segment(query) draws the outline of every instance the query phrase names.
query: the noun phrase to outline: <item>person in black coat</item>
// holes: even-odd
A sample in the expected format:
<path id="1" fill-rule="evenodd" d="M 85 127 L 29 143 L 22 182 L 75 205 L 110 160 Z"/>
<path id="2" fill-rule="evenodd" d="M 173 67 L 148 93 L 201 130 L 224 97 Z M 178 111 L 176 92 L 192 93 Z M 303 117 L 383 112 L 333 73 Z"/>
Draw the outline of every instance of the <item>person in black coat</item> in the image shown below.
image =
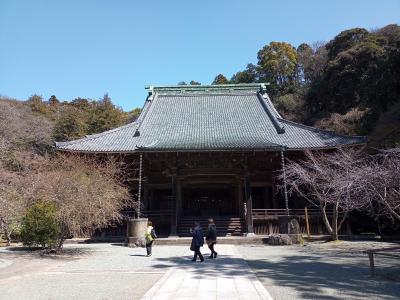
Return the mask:
<path id="1" fill-rule="evenodd" d="M 191 250 L 194 251 L 194 256 L 192 260 L 193 261 L 195 262 L 197 259 L 197 257 L 199 257 L 201 262 L 204 262 L 204 259 L 200 251 L 200 247 L 202 247 L 204 243 L 204 237 L 202 229 L 200 226 L 199 222 L 194 222 L 195 226 L 193 230 L 191 230 L 192 235 Z"/>
<path id="2" fill-rule="evenodd" d="M 206 241 L 209 248 L 211 252 L 211 255 L 208 257 L 211 259 L 216 258 L 218 253 L 214 250 L 214 247 L 217 242 L 217 232 L 216 227 L 214 223 L 213 219 L 209 219 L 208 229 L 206 235 Z"/>

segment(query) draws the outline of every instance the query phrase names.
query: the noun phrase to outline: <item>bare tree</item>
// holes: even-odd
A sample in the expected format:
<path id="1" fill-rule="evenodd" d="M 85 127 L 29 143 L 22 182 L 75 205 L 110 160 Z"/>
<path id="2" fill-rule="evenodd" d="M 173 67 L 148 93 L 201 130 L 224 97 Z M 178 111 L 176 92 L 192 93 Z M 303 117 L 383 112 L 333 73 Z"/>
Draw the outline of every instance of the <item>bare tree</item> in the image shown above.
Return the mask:
<path id="1" fill-rule="evenodd" d="M 353 197 L 352 186 L 358 175 L 354 170 L 355 166 L 365 163 L 363 158 L 357 150 L 347 149 L 348 150 L 340 149 L 332 153 L 320 152 L 313 152 L 309 151 L 305 152 L 305 159 L 298 161 L 289 161 L 286 166 L 286 178 L 289 193 L 295 192 L 306 199 L 314 205 L 318 206 L 321 210 L 322 219 L 328 232 L 333 240 L 337 240 L 339 232 L 349 212 L 355 209 L 361 209 L 365 208 L 365 202 L 359 201 Z M 332 211 L 332 216 L 331 221 L 328 216 L 330 211 Z"/>
<path id="2" fill-rule="evenodd" d="M 56 205 L 57 211 L 57 218 L 61 228 L 61 234 L 58 247 L 60 250 L 65 239 L 71 235 L 90 235 L 94 230 L 118 223 L 123 218 L 122 211 L 126 208 L 136 207 L 136 201 L 130 195 L 126 186 L 130 185 L 134 190 L 138 181 L 132 182 L 132 176 L 135 170 L 134 162 L 129 164 L 131 174 L 123 178 L 125 167 L 119 164 L 124 160 L 98 159 L 75 156 L 64 156 L 54 157 L 51 150 L 54 122 L 41 113 L 34 113 L 30 107 L 21 102 L 0 97 L 0 233 L 10 240 L 12 232 L 20 222 L 26 210 L 32 203 L 43 200 L 50 201 Z"/>
<path id="3" fill-rule="evenodd" d="M 56 216 L 60 225 L 61 233 L 58 244 L 57 251 L 61 250 L 65 239 L 72 235 L 79 236 L 86 236 L 92 234 L 94 230 L 112 225 L 121 221 L 123 217 L 122 210 L 127 207 L 133 205 L 133 201 L 128 192 L 127 188 L 121 184 L 119 173 L 120 169 L 115 160 L 106 160 L 100 161 L 88 158 L 83 158 L 76 156 L 61 156 L 50 161 L 45 170 L 31 176 L 28 182 L 31 185 L 26 189 L 27 193 L 27 197 L 33 201 L 40 200 L 52 201 L 56 204 L 57 212 Z"/>
<path id="4" fill-rule="evenodd" d="M 44 116 L 33 114 L 31 110 L 20 102 L 10 100 L 6 101 L 2 100 L 0 103 L 0 145 L 2 145 L 3 150 L 13 150 L 31 147 L 38 148 L 49 147 L 52 143 L 51 135 L 53 127 L 53 123 L 44 117 Z"/>
<path id="5" fill-rule="evenodd" d="M 25 212 L 26 207 L 23 199 L 18 189 L 20 186 L 19 182 L 19 178 L 12 173 L 4 171 L 0 169 L 0 235 L 4 235 L 8 246 L 11 242 L 12 234 L 17 230 Z"/>
<path id="6" fill-rule="evenodd" d="M 392 219 L 393 222 L 400 222 L 400 148 L 383 151 L 379 154 L 374 156 L 369 159 L 369 163 L 360 167 L 358 171 L 359 177 L 355 186 L 355 192 L 358 198 L 363 200 L 368 207 L 367 211 L 377 219 L 381 217 Z"/>

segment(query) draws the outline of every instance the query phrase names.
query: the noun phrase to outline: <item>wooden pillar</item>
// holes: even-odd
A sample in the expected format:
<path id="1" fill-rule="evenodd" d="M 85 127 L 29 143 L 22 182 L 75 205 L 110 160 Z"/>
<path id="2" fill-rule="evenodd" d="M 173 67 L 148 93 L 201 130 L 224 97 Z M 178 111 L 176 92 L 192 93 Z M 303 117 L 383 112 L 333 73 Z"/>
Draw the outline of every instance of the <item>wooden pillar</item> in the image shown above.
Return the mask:
<path id="1" fill-rule="evenodd" d="M 278 200 L 276 196 L 276 180 L 275 176 L 272 176 L 272 208 L 275 209 L 279 208 Z"/>
<path id="2" fill-rule="evenodd" d="M 243 185 L 242 180 L 238 179 L 237 182 L 237 193 L 238 209 L 238 213 L 241 218 L 245 218 L 244 211 L 243 191 Z"/>
<path id="3" fill-rule="evenodd" d="M 178 223 L 180 216 L 181 218 L 182 212 L 182 180 L 178 178 L 177 183 L 176 201 L 177 207 L 176 211 L 177 219 L 177 223 Z"/>
<path id="4" fill-rule="evenodd" d="M 170 236 L 177 236 L 177 189 L 177 181 L 176 174 L 173 174 L 171 177 L 171 195 L 172 193 L 171 202 L 171 225 Z"/>
<path id="5" fill-rule="evenodd" d="M 142 206 L 142 210 L 147 211 L 149 206 L 149 188 L 147 183 L 145 180 L 144 185 L 143 199 L 142 203 L 143 202 Z"/>
<path id="6" fill-rule="evenodd" d="M 139 171 L 138 190 L 138 202 L 136 212 L 137 217 L 140 218 L 141 216 L 142 197 L 142 178 L 143 160 L 143 155 L 144 154 L 140 153 L 139 160 Z"/>
<path id="7" fill-rule="evenodd" d="M 252 212 L 252 203 L 251 186 L 250 179 L 248 175 L 246 175 L 245 178 L 245 194 L 246 200 L 245 198 L 246 204 L 246 210 L 247 214 L 246 218 L 247 228 L 247 235 L 254 235 L 253 223 Z"/>
<path id="8" fill-rule="evenodd" d="M 154 195 L 155 191 L 154 193 L 154 188 L 150 188 L 149 191 L 148 204 L 146 208 L 148 210 L 153 210 L 154 208 L 154 202 L 155 200 Z"/>

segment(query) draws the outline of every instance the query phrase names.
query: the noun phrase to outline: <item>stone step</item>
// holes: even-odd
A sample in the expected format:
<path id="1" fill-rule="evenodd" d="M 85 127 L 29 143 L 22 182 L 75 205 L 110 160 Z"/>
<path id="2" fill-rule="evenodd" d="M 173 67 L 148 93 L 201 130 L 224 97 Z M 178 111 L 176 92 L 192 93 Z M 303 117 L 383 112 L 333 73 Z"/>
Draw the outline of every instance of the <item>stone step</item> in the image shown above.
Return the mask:
<path id="1" fill-rule="evenodd" d="M 231 244 L 238 245 L 242 244 L 246 245 L 253 244 L 264 244 L 268 243 L 268 236 L 253 236 L 249 237 L 242 235 L 240 236 L 229 236 L 219 237 L 217 240 L 217 244 Z M 185 245 L 189 247 L 192 239 L 192 238 L 188 236 L 186 237 L 176 237 L 160 238 L 155 241 L 156 245 Z M 205 244 L 204 247 L 208 247 Z"/>
<path id="2" fill-rule="evenodd" d="M 219 229 L 231 227 L 244 227 L 242 223 L 228 223 L 224 224 L 215 224 L 218 230 Z M 181 227 L 189 228 L 193 228 L 194 225 L 192 224 L 186 224 L 178 223 L 178 226 Z M 202 228 L 206 228 L 209 226 L 206 224 L 200 224 Z"/>
<path id="3" fill-rule="evenodd" d="M 217 228 L 217 232 L 218 236 L 242 236 L 245 230 L 244 221 L 238 217 L 234 217 L 225 216 L 221 217 L 217 217 L 213 218 L 215 224 Z M 178 222 L 177 232 L 178 236 L 187 237 L 191 236 L 190 230 L 193 226 L 195 221 L 199 221 L 204 231 L 208 225 L 208 217 L 195 217 L 191 216 L 189 217 L 181 217 Z"/>

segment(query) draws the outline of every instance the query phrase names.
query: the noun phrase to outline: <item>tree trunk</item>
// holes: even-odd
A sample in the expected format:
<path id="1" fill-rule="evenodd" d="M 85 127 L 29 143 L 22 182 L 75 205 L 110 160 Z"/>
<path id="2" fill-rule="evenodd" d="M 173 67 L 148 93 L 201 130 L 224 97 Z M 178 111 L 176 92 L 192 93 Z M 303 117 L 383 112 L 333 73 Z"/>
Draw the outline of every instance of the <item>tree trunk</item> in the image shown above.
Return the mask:
<path id="1" fill-rule="evenodd" d="M 329 234 L 332 235 L 333 233 L 333 231 L 328 219 L 326 212 L 326 203 L 322 204 L 321 202 L 321 206 L 322 218 L 323 222 Z"/>
<path id="2" fill-rule="evenodd" d="M 62 235 L 59 240 L 56 248 L 56 252 L 59 253 L 61 252 L 63 248 L 63 244 L 65 240 L 66 239 L 64 235 Z"/>
<path id="3" fill-rule="evenodd" d="M 392 215 L 393 217 L 399 221 L 400 221 L 400 215 L 397 213 L 396 212 L 391 206 L 392 205 L 390 205 L 385 202 L 386 203 L 384 203 L 386 207 Z"/>
<path id="4" fill-rule="evenodd" d="M 333 241 L 339 240 L 338 239 L 338 204 L 337 202 L 334 206 L 333 212 L 332 223 L 332 232 L 331 236 Z"/>
<path id="5" fill-rule="evenodd" d="M 341 229 L 343 224 L 344 224 L 344 222 L 347 218 L 347 214 L 346 212 L 343 216 L 342 220 L 339 222 L 338 228 L 338 232 L 340 232 Z"/>
<path id="6" fill-rule="evenodd" d="M 6 245 L 9 246 L 11 245 L 11 231 L 8 231 L 6 228 L 4 231 L 6 239 Z"/>
<path id="7" fill-rule="evenodd" d="M 377 225 L 380 238 L 382 241 L 382 235 L 380 223 L 380 220 L 379 215 L 376 220 L 377 221 Z"/>
<path id="8" fill-rule="evenodd" d="M 56 251 L 58 253 L 62 251 L 64 242 L 66 240 L 69 235 L 69 231 L 65 225 L 61 224 L 61 231 L 59 239 L 57 244 Z"/>

